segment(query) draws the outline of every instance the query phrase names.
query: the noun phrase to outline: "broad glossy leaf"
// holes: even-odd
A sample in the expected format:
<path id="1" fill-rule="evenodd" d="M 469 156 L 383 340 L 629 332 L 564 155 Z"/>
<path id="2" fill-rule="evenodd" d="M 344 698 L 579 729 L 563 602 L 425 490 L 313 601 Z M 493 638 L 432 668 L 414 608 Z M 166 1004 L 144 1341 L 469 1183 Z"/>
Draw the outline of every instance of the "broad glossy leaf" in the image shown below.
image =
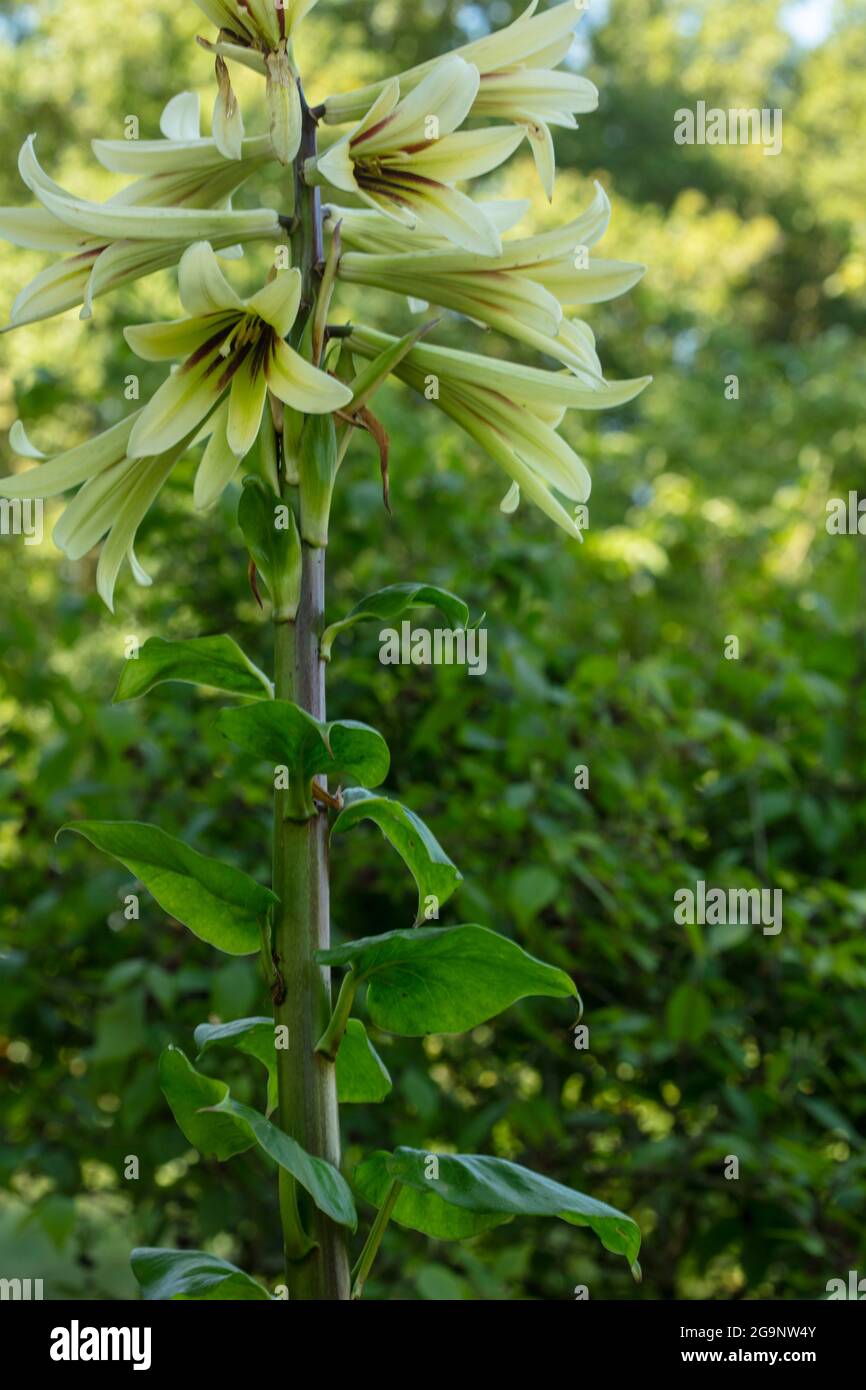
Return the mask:
<path id="1" fill-rule="evenodd" d="M 462 881 L 462 876 L 423 821 L 405 806 L 384 796 L 371 793 L 363 789 L 352 789 L 345 794 L 345 807 L 333 823 L 332 834 L 352 828 L 365 818 L 377 824 L 385 837 L 401 856 L 412 874 L 418 890 L 416 925 L 425 920 L 425 902 L 430 897 L 437 899 L 437 909 L 448 900 Z"/>
<path id="2" fill-rule="evenodd" d="M 310 1195 L 315 1204 L 335 1221 L 355 1230 L 357 1218 L 350 1189 L 339 1171 L 326 1161 L 310 1155 L 294 1140 L 257 1111 L 233 1100 L 225 1083 L 208 1078 L 195 1071 L 181 1050 L 171 1046 L 160 1057 L 160 1083 L 181 1130 L 191 1143 L 203 1153 L 225 1160 L 256 1145 L 290 1174 Z"/>
<path id="3" fill-rule="evenodd" d="M 228 1095 L 230 1089 L 224 1082 L 207 1077 L 196 1071 L 180 1048 L 170 1046 L 161 1053 L 159 1064 L 159 1083 L 179 1128 L 192 1145 L 207 1157 L 214 1157 L 223 1161 L 252 1147 L 255 1139 L 232 1116 L 215 1113 L 211 1109 Z"/>
<path id="4" fill-rule="evenodd" d="M 339 633 L 362 621 L 373 620 L 390 623 L 408 611 L 425 607 L 436 607 L 443 613 L 454 628 L 463 629 L 468 625 L 469 610 L 465 602 L 448 591 L 437 586 L 419 583 L 400 583 L 386 587 L 364 598 L 341 620 L 329 626 L 324 633 L 321 642 L 321 656 L 329 661 L 333 642 Z"/>
<path id="5" fill-rule="evenodd" d="M 479 1214 L 448 1203 L 433 1190 L 417 1191 L 413 1187 L 403 1186 L 390 1218 L 403 1227 L 421 1232 L 433 1238 L 448 1240 L 465 1239 L 510 1221 L 512 1216 L 497 1214 Z M 360 1196 L 379 1209 L 382 1205 L 393 1178 L 388 1166 L 393 1155 L 385 1151 L 376 1151 L 356 1167 L 353 1177 L 354 1184 Z"/>
<path id="6" fill-rule="evenodd" d="M 272 701 L 265 703 L 221 711 L 217 723 L 222 733 L 239 747 L 278 766 L 288 766 L 290 778 L 306 789 L 314 776 L 346 774 L 367 788 L 378 786 L 387 774 L 390 763 L 388 748 L 380 734 L 368 726 L 354 721 L 336 721 L 328 723 L 317 720 L 294 703 L 285 701 Z"/>
<path id="7" fill-rule="evenodd" d="M 590 1227 L 608 1251 L 625 1256 L 631 1266 L 636 1260 L 640 1245 L 640 1231 L 635 1221 L 615 1208 L 512 1162 L 491 1156 L 435 1154 L 400 1146 L 386 1164 L 389 1175 L 419 1193 L 434 1194 L 441 1200 L 468 1212 L 517 1216 L 522 1215 L 555 1216 L 571 1224 Z M 436 1160 L 435 1168 L 428 1162 L 432 1157 Z M 426 1176 L 432 1170 L 437 1176 Z"/>
<path id="8" fill-rule="evenodd" d="M 211 1046 L 230 1045 L 255 1058 L 263 1064 L 268 1073 L 267 1112 L 269 1116 L 277 1107 L 277 1081 L 274 1019 L 264 1016 L 257 1016 L 214 1025 L 202 1024 L 196 1027 L 194 1035 L 199 1059 Z"/>
<path id="9" fill-rule="evenodd" d="M 382 1101 L 392 1089 L 391 1078 L 381 1058 L 368 1037 L 363 1023 L 356 1019 L 349 1019 L 335 1062 L 339 1103 L 370 1103 Z"/>
<path id="10" fill-rule="evenodd" d="M 132 1270 L 146 1300 L 173 1300 L 182 1301 L 205 1300 L 234 1301 L 273 1300 L 265 1289 L 237 1266 L 204 1251 L 155 1248 L 136 1248 L 130 1254 Z"/>
<path id="11" fill-rule="evenodd" d="M 406 929 L 363 939 L 317 953 L 317 959 L 323 964 L 347 966 L 354 971 L 358 984 L 367 982 L 367 1008 L 373 1021 L 379 1028 L 407 1036 L 466 1031 L 484 1022 L 517 1001 L 527 996 L 578 997 L 574 984 L 563 971 L 535 959 L 510 940 L 480 926 L 472 924 L 447 928 Z"/>
<path id="12" fill-rule="evenodd" d="M 350 1019 L 335 1063 L 339 1103 L 368 1103 L 381 1101 L 391 1090 L 391 1079 L 378 1053 L 368 1038 L 361 1020 Z M 201 1024 L 194 1030 L 200 1058 L 208 1048 L 222 1044 L 231 1045 L 254 1057 L 264 1065 L 268 1073 L 268 1115 L 277 1108 L 277 1077 L 274 1020 L 267 1017 L 252 1017 L 217 1025 Z"/>
<path id="13" fill-rule="evenodd" d="M 203 855 L 157 827 L 137 822 L 113 822 L 77 821 L 61 827 L 83 836 L 99 849 L 118 860 L 145 885 L 161 908 L 206 942 L 231 955 L 245 955 L 260 950 L 260 926 L 276 896 L 240 870 Z"/>
<path id="14" fill-rule="evenodd" d="M 229 1117 L 245 1129 L 253 1141 L 280 1166 L 290 1173 L 309 1194 L 316 1206 L 339 1224 L 347 1226 L 354 1231 L 357 1225 L 357 1216 L 350 1188 L 338 1170 L 325 1160 L 310 1155 L 294 1140 L 256 1111 L 233 1100 L 227 1094 L 216 1107 L 216 1113 Z"/>
<path id="15" fill-rule="evenodd" d="M 271 682 L 245 655 L 240 647 L 227 634 L 179 641 L 170 641 L 157 637 L 148 638 L 136 657 L 128 659 L 123 669 L 113 700 L 117 702 L 139 698 L 160 683 L 175 681 L 201 685 L 239 695 L 262 699 L 271 697 L 273 692 Z"/>

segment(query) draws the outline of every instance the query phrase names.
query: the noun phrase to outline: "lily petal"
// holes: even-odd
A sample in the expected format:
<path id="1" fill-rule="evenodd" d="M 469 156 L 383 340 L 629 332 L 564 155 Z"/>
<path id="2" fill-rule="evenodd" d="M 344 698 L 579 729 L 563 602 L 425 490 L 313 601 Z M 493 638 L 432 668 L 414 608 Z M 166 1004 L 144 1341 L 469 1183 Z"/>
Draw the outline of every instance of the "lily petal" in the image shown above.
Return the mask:
<path id="1" fill-rule="evenodd" d="M 242 362 L 232 379 L 230 395 L 226 436 L 228 448 L 239 459 L 247 454 L 255 442 L 260 426 L 268 385 L 264 372 L 254 355 L 250 354 Z M 210 447 L 215 442 L 212 435 Z"/>
<path id="2" fill-rule="evenodd" d="M 17 456 L 37 460 L 43 460 L 48 457 L 30 441 L 22 421 L 19 419 L 13 422 L 9 432 L 9 443 Z"/>
<path id="3" fill-rule="evenodd" d="M 456 56 L 452 55 L 441 60 L 409 95 L 400 101 L 387 116 L 372 123 L 365 121 L 363 129 L 352 136 L 352 151 L 365 157 L 429 140 L 434 142 L 455 130 L 467 116 L 478 91 L 480 79 L 478 69 Z M 431 117 L 436 122 L 434 133 L 430 134 Z"/>
<path id="4" fill-rule="evenodd" d="M 282 340 L 276 342 L 271 360 L 265 368 L 268 386 L 275 396 L 294 409 L 310 414 L 326 414 L 346 406 L 352 400 L 352 392 L 350 388 L 310 364 Z"/>
<path id="5" fill-rule="evenodd" d="M 160 130 L 167 139 L 175 141 L 185 141 L 198 139 L 200 135 L 200 99 L 197 93 L 190 91 L 184 91 L 171 98 L 164 108 L 160 118 Z"/>
<path id="6" fill-rule="evenodd" d="M 225 362 L 217 347 L 197 360 L 193 356 L 170 375 L 143 409 L 132 432 L 128 448 L 131 457 L 139 458 L 164 452 L 197 429 L 222 395 L 227 385 Z"/>
<path id="7" fill-rule="evenodd" d="M 130 476 L 143 466 L 141 461 L 125 456 L 85 483 L 66 507 L 54 529 L 53 538 L 55 545 L 73 560 L 81 559 L 108 531 L 116 518 L 129 486 Z"/>
<path id="8" fill-rule="evenodd" d="M 127 488 L 99 557 L 96 576 L 97 590 L 108 608 L 113 612 L 113 594 L 118 573 L 125 558 L 129 558 L 135 574 L 147 577 L 134 557 L 133 546 L 138 527 L 173 469 L 178 456 L 176 451 L 156 458 L 144 460 Z"/>
<path id="9" fill-rule="evenodd" d="M 229 310 L 244 313 L 244 303 L 225 279 L 212 247 L 208 241 L 199 241 L 188 247 L 181 259 L 178 271 L 178 286 L 180 298 L 186 313 L 193 318 Z"/>
<path id="10" fill-rule="evenodd" d="M 639 281 L 646 272 L 646 265 L 591 257 L 586 267 L 577 267 L 565 257 L 556 263 L 534 267 L 530 273 L 533 279 L 551 291 L 564 306 L 603 302 L 623 294 Z"/>
<path id="11" fill-rule="evenodd" d="M 247 311 L 254 313 L 272 327 L 281 338 L 285 337 L 295 322 L 300 301 L 302 282 L 300 271 L 296 267 L 278 273 L 273 279 L 247 301 Z"/>
<path id="12" fill-rule="evenodd" d="M 194 484 L 194 506 L 201 511 L 214 504 L 230 481 L 239 465 L 240 459 L 229 446 L 227 438 L 227 426 L 229 418 L 229 402 L 225 401 L 217 410 L 209 421 L 213 426 L 210 439 L 197 469 Z"/>
<path id="13" fill-rule="evenodd" d="M 140 411 L 136 411 L 115 425 L 86 442 L 52 458 L 32 469 L 0 480 L 0 496 L 46 498 L 55 496 L 87 482 L 119 462 L 125 457 L 129 438 Z M 10 433 L 10 441 L 16 448 L 16 441 Z M 18 452 L 25 454 L 19 443 Z"/>
<path id="14" fill-rule="evenodd" d="M 216 315 L 158 323 L 126 326 L 123 331 L 127 343 L 136 355 L 147 361 L 174 361 L 189 356 L 218 331 L 223 324 L 227 330 L 234 320 L 233 313 L 222 316 Z"/>
<path id="15" fill-rule="evenodd" d="M 79 250 L 84 239 L 81 233 L 69 227 L 53 214 L 42 207 L 0 208 L 0 238 L 20 247 L 53 252 L 67 252 Z"/>
<path id="16" fill-rule="evenodd" d="M 103 248 L 97 246 L 92 250 L 56 263 L 41 272 L 20 291 L 13 302 L 10 313 L 10 323 L 3 332 L 59 314 L 82 303 L 93 267 Z"/>
<path id="17" fill-rule="evenodd" d="M 227 65 L 222 57 L 218 56 L 216 60 L 216 72 L 218 88 L 213 111 L 212 126 L 213 138 L 218 149 L 225 158 L 233 160 L 241 160 L 243 152 L 244 126 L 240 108 L 232 86 Z"/>
<path id="18" fill-rule="evenodd" d="M 523 137 L 523 131 L 509 126 L 458 132 L 431 143 L 428 147 L 412 155 L 412 170 L 439 180 L 451 183 L 481 176 L 498 167 L 517 149 Z"/>
<path id="19" fill-rule="evenodd" d="M 480 209 L 470 198 L 447 185 L 426 179 L 410 179 L 405 173 L 397 187 L 400 198 L 407 210 L 416 214 L 431 231 L 457 245 L 483 256 L 495 256 L 502 250 L 499 234 Z"/>
<path id="20" fill-rule="evenodd" d="M 555 152 L 552 138 L 549 128 L 545 122 L 540 120 L 528 120 L 524 127 L 533 155 L 537 171 L 545 193 L 549 201 L 553 199 L 555 180 Z"/>

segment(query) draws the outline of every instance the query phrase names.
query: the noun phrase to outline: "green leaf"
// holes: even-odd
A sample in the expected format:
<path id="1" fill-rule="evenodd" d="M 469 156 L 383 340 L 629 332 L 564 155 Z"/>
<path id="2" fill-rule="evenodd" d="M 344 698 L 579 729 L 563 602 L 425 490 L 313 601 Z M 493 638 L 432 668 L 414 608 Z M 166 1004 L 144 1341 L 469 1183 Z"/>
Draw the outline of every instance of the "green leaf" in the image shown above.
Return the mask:
<path id="1" fill-rule="evenodd" d="M 372 1103 L 382 1101 L 392 1089 L 391 1078 L 381 1058 L 368 1037 L 363 1023 L 356 1019 L 350 1019 L 342 1039 L 336 1061 L 336 1074 L 339 1103 Z"/>
<path id="2" fill-rule="evenodd" d="M 640 1230 L 632 1218 L 608 1205 L 515 1163 L 490 1156 L 441 1154 L 432 1155 L 420 1150 L 400 1146 L 388 1160 L 386 1166 L 389 1176 L 417 1192 L 467 1212 L 479 1214 L 554 1216 L 574 1225 L 587 1226 L 595 1232 L 604 1247 L 613 1253 L 623 1255 L 633 1266 L 640 1247 Z"/>
<path id="3" fill-rule="evenodd" d="M 269 680 L 245 655 L 230 636 L 222 635 L 197 638 L 184 641 L 170 641 L 154 636 L 145 642 L 137 657 L 128 659 L 121 674 L 113 699 L 115 703 L 141 697 L 157 685 L 165 682 L 176 681 L 205 686 L 239 695 L 262 699 L 272 697 L 273 689 Z"/>
<path id="4" fill-rule="evenodd" d="M 162 1052 L 159 1061 L 159 1083 L 177 1124 L 188 1141 L 205 1156 L 223 1161 L 249 1149 L 254 1141 L 245 1128 L 228 1115 L 213 1113 L 212 1108 L 229 1095 L 229 1088 L 224 1082 L 206 1077 L 194 1069 L 182 1050 L 171 1045 Z"/>
<path id="5" fill-rule="evenodd" d="M 368 402 L 412 348 L 438 324 L 438 320 L 429 320 L 414 328 L 401 338 L 391 343 L 356 376 L 349 383 L 353 393 L 352 400 L 347 410 L 349 414 L 356 412 Z"/>
<path id="6" fill-rule="evenodd" d="M 199 1050 L 197 1060 L 211 1047 L 226 1044 L 233 1046 L 242 1052 L 255 1058 L 263 1064 L 268 1073 L 267 1114 L 271 1114 L 277 1107 L 277 1079 L 274 1018 L 260 1016 L 239 1019 L 223 1024 L 201 1024 L 196 1027 L 194 1037 Z"/>
<path id="7" fill-rule="evenodd" d="M 418 1231 L 432 1238 L 447 1240 L 465 1239 L 508 1222 L 512 1219 L 509 1215 L 475 1213 L 450 1204 L 442 1199 L 435 1191 L 417 1191 L 408 1186 L 403 1186 L 390 1218 L 405 1228 Z M 354 1171 L 353 1180 L 359 1195 L 376 1207 L 381 1207 L 393 1179 L 388 1166 L 393 1155 L 385 1151 L 377 1151 L 364 1160 Z"/>
<path id="8" fill-rule="evenodd" d="M 238 522 L 257 571 L 265 582 L 273 603 L 275 621 L 290 621 L 295 619 L 300 597 L 301 575 L 301 544 L 293 508 L 276 495 L 259 476 L 245 477 L 238 509 Z"/>
<path id="9" fill-rule="evenodd" d="M 338 1224 L 345 1225 L 354 1231 L 357 1226 L 357 1216 L 350 1188 L 338 1170 L 325 1160 L 311 1156 L 294 1140 L 256 1111 L 233 1100 L 226 1094 L 214 1109 L 217 1114 L 229 1117 L 243 1127 L 260 1148 L 280 1166 L 290 1173 L 309 1194 L 316 1206 Z"/>
<path id="10" fill-rule="evenodd" d="M 313 776 L 347 774 L 366 787 L 377 787 L 387 775 L 390 763 L 388 748 L 380 734 L 368 726 L 354 721 L 321 722 L 290 701 L 272 701 L 242 708 L 222 710 L 216 723 L 222 733 L 239 747 L 256 756 L 288 768 L 290 783 L 296 794 L 293 814 L 300 816 L 312 814 L 310 787 Z"/>
<path id="11" fill-rule="evenodd" d="M 155 1248 L 136 1248 L 130 1255 L 132 1270 L 146 1300 L 219 1300 L 242 1301 L 264 1300 L 271 1301 L 271 1297 L 265 1289 L 237 1266 L 204 1251 Z"/>
<path id="12" fill-rule="evenodd" d="M 381 1101 L 392 1088 L 391 1079 L 378 1053 L 369 1040 L 362 1021 L 351 1019 L 343 1038 L 336 1066 L 338 1097 L 339 1103 L 369 1103 Z M 199 1050 L 199 1058 L 211 1047 L 227 1044 L 259 1060 L 268 1072 L 268 1116 L 277 1108 L 277 1073 L 274 1022 L 270 1017 L 253 1017 L 216 1025 L 202 1024 L 195 1029 L 195 1040 Z"/>
<path id="13" fill-rule="evenodd" d="M 705 994 L 693 985 L 687 982 L 679 986 L 669 998 L 666 1011 L 667 1032 L 672 1041 L 693 1044 L 699 1043 L 710 1028 L 712 1020 L 712 1008 Z"/>
<path id="14" fill-rule="evenodd" d="M 170 1046 L 161 1055 L 159 1068 L 160 1084 L 183 1134 L 200 1152 L 224 1160 L 249 1149 L 255 1144 L 284 1169 L 309 1193 L 316 1206 L 338 1223 L 356 1229 L 357 1218 L 350 1189 L 339 1171 L 327 1161 L 311 1156 L 294 1140 L 257 1111 L 231 1099 L 227 1084 L 197 1073 L 180 1049 Z"/>
<path id="15" fill-rule="evenodd" d="M 352 789 L 345 794 L 345 806 L 332 825 L 332 834 L 352 828 L 365 818 L 377 824 L 385 837 L 401 856 L 412 874 L 418 889 L 418 904 L 415 926 L 426 920 L 425 903 L 430 896 L 436 899 L 436 910 L 449 899 L 462 881 L 462 876 L 423 821 L 405 806 L 384 796 L 373 794 L 363 789 Z"/>
<path id="16" fill-rule="evenodd" d="M 329 661 L 334 640 L 338 634 L 363 621 L 372 620 L 390 623 L 405 613 L 423 607 L 437 607 L 455 628 L 465 629 L 468 623 L 469 609 L 465 602 L 447 590 L 434 585 L 410 582 L 390 585 L 365 597 L 341 620 L 329 626 L 323 634 L 320 646 L 321 657 Z"/>
<path id="17" fill-rule="evenodd" d="M 278 902 L 274 894 L 238 869 L 201 854 L 155 826 L 136 822 L 109 822 L 81 821 L 68 823 L 61 828 L 82 835 L 96 847 L 116 859 L 140 880 L 163 910 L 189 928 L 196 936 L 232 956 L 250 954 L 261 949 L 260 926 L 272 904 Z"/>
<path id="18" fill-rule="evenodd" d="M 535 959 L 510 940 L 480 926 L 471 924 L 453 927 L 398 930 L 317 952 L 317 960 L 322 964 L 347 966 L 355 972 L 356 984 L 367 983 L 367 1008 L 374 1023 L 380 1028 L 406 1036 L 469 1031 L 525 996 L 578 997 L 574 984 L 563 971 Z"/>

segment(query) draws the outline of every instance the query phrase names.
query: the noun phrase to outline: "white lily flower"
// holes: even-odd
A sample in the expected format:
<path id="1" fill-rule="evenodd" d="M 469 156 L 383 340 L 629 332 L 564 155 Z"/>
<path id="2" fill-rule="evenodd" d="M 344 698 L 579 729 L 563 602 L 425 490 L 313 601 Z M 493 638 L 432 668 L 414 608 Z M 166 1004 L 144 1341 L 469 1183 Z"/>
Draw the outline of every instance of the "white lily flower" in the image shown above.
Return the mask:
<path id="1" fill-rule="evenodd" d="M 555 431 L 566 409 L 613 408 L 631 401 L 652 379 L 647 377 L 606 384 L 599 390 L 586 387 L 568 373 L 555 373 L 459 351 L 422 344 L 411 349 L 395 369 L 395 374 L 425 397 L 431 381 L 436 383 L 435 403 L 463 427 L 504 469 L 514 484 L 570 535 L 580 538 L 580 530 L 552 490 L 575 502 L 586 502 L 592 484 L 584 463 Z M 363 357 L 374 357 L 397 340 L 368 328 L 354 328 L 347 343 Z M 513 485 L 506 497 L 506 510 L 513 510 L 519 500 Z"/>
<path id="2" fill-rule="evenodd" d="M 507 27 L 455 48 L 453 54 L 476 66 L 481 76 L 518 67 L 537 69 L 555 67 L 566 55 L 571 45 L 573 28 L 580 14 L 570 0 L 552 7 L 540 15 L 535 14 L 539 0 L 532 0 L 526 11 Z M 330 124 L 343 124 L 359 119 L 384 89 L 386 82 L 380 81 L 349 92 L 328 97 L 324 105 L 324 120 Z M 398 77 L 402 96 L 413 90 L 441 59 L 432 59 L 407 70 Z"/>
<path id="3" fill-rule="evenodd" d="M 136 354 L 149 361 L 184 359 L 179 368 L 164 382 L 138 418 L 129 441 L 130 457 L 143 457 L 170 449 L 201 423 L 228 392 L 228 408 L 225 424 L 225 447 L 238 461 L 251 448 L 257 436 L 268 392 L 303 414 L 325 414 L 341 408 L 352 399 L 349 388 L 305 360 L 284 341 L 295 320 L 300 303 L 301 277 L 297 269 L 283 271 L 248 300 L 242 301 L 223 276 L 210 244 L 201 241 L 186 250 L 179 267 L 179 293 L 188 317 L 178 321 L 128 327 L 124 335 Z"/>
<path id="4" fill-rule="evenodd" d="M 514 152 L 522 137 L 520 131 L 505 127 L 455 133 L 465 118 L 478 91 L 479 70 L 454 55 L 437 63 L 408 96 L 401 100 L 399 79 L 389 81 L 356 128 L 322 155 L 306 162 L 305 173 L 308 182 L 328 184 L 360 197 L 368 205 L 411 227 L 419 219 L 426 231 L 435 233 L 466 249 L 485 255 L 497 255 L 501 246 L 498 231 L 476 204 L 453 187 L 457 181 L 477 177 L 497 167 Z"/>
<path id="5" fill-rule="evenodd" d="M 603 236 L 610 219 L 610 204 L 602 186 L 596 182 L 593 202 L 578 218 L 560 229 L 533 237 L 503 241 L 500 256 L 486 257 L 446 249 L 396 250 L 394 244 L 377 254 L 349 251 L 341 256 L 338 273 L 345 282 L 379 287 L 453 310 L 558 359 L 590 386 L 603 387 L 603 378 L 589 328 L 565 319 L 564 307 L 604 301 L 627 291 L 646 269 L 638 264 L 575 255 L 577 248 L 589 249 Z M 341 236 L 347 245 L 372 243 L 370 223 L 354 221 L 349 211 L 341 224 Z M 403 246 L 411 239 L 404 235 Z"/>
<path id="6" fill-rule="evenodd" d="M 74 196 L 52 181 L 40 167 L 35 151 L 35 135 L 30 135 L 20 151 L 18 166 L 22 179 L 41 204 L 62 225 L 94 238 L 150 240 L 191 240 L 232 230 L 240 234 L 255 234 L 273 226 L 276 216 L 269 208 L 235 212 L 223 205 L 231 194 L 267 156 L 257 149 L 249 162 L 227 160 L 220 154 L 218 165 L 203 167 L 198 149 L 177 167 L 148 175 L 100 204 Z M 177 151 L 168 150 L 164 153 L 172 163 L 177 159 Z M 215 147 L 215 142 L 203 140 L 200 144 Z M 210 151 L 201 151 L 207 160 Z"/>
<path id="7" fill-rule="evenodd" d="M 168 452 L 156 457 L 130 458 L 128 451 L 129 437 L 141 412 L 136 412 L 93 439 L 27 471 L 0 480 L 0 496 L 8 498 L 49 498 L 78 487 L 78 491 L 59 519 L 53 533 L 54 543 L 73 561 L 81 558 L 107 535 L 97 566 L 97 589 L 109 609 L 113 611 L 114 586 L 123 561 L 128 558 L 136 582 L 147 585 L 151 582 L 136 558 L 133 542 L 142 520 L 192 438 L 188 437 Z M 19 423 L 9 435 L 18 453 L 25 457 L 45 459 L 30 443 Z"/>
<path id="8" fill-rule="evenodd" d="M 458 47 L 453 53 L 478 68 L 481 80 L 469 114 L 514 122 L 526 131 L 547 198 L 552 198 L 556 162 L 549 125 L 575 128 L 574 114 L 594 111 L 598 104 L 598 91 L 591 81 L 575 74 L 552 71 L 564 60 L 572 44 L 572 30 L 580 14 L 569 0 L 537 16 L 537 0 L 533 0 L 528 8 L 515 22 L 500 31 Z M 327 123 L 342 124 L 355 119 L 381 94 L 386 84 L 380 83 L 326 99 L 324 117 Z M 398 79 L 401 98 L 415 89 L 435 66 L 429 61 L 402 73 Z"/>
<path id="9" fill-rule="evenodd" d="M 272 210 L 232 211 L 230 197 L 269 157 L 270 145 L 267 135 L 243 140 L 240 159 L 226 159 L 214 140 L 200 137 L 198 97 L 184 92 L 167 103 L 160 124 L 166 139 L 147 141 L 93 140 L 94 155 L 110 171 L 137 175 L 137 179 L 102 205 L 71 195 L 45 175 L 35 153 L 35 136 L 28 137 L 18 159 L 22 177 L 42 206 L 26 208 L 0 208 L 0 235 L 17 245 L 65 254 L 66 258 L 42 271 L 19 293 L 12 307 L 9 329 L 82 305 L 81 318 L 89 318 L 95 297 L 158 270 L 176 265 L 188 244 L 207 234 L 216 248 L 229 255 L 247 242 L 280 238 L 278 218 Z"/>

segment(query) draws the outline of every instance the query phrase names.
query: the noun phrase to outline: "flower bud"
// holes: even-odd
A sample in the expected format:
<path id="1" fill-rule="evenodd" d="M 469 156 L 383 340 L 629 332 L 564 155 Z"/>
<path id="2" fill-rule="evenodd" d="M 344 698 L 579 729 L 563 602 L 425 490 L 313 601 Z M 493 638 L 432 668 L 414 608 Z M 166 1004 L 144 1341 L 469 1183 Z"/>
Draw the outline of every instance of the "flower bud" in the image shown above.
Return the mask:
<path id="1" fill-rule="evenodd" d="M 300 98 L 296 78 L 287 55 L 285 45 L 281 45 L 279 50 L 266 54 L 267 76 L 266 92 L 270 119 L 270 135 L 273 151 L 279 161 L 286 166 L 290 165 L 298 152 L 301 136 L 301 113 Z"/>
<path id="2" fill-rule="evenodd" d="M 250 476 L 245 479 L 238 510 L 238 521 L 256 569 L 267 586 L 273 605 L 273 618 L 275 622 L 293 621 L 297 613 L 301 590 L 301 544 L 293 508 L 274 493 L 260 478 Z"/>
<path id="3" fill-rule="evenodd" d="M 311 416 L 307 417 L 300 443 L 300 478 L 301 532 L 304 542 L 315 547 L 326 547 L 328 543 L 328 527 L 333 489 L 337 471 L 337 455 L 335 426 L 333 415 Z"/>

